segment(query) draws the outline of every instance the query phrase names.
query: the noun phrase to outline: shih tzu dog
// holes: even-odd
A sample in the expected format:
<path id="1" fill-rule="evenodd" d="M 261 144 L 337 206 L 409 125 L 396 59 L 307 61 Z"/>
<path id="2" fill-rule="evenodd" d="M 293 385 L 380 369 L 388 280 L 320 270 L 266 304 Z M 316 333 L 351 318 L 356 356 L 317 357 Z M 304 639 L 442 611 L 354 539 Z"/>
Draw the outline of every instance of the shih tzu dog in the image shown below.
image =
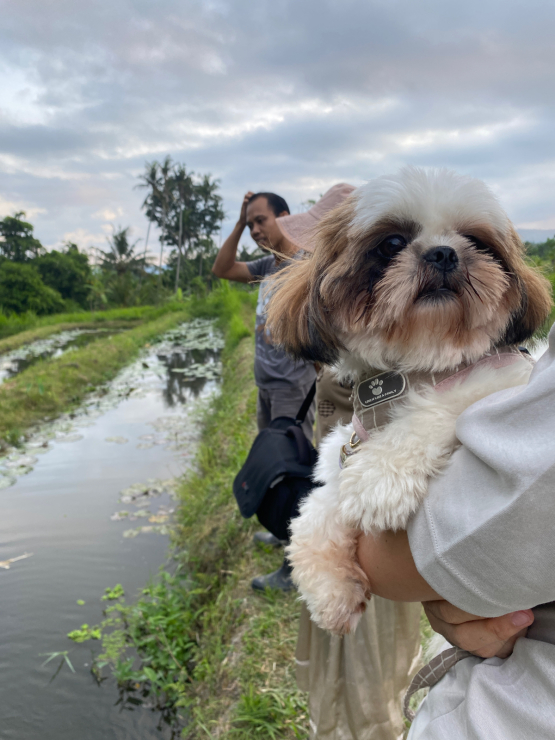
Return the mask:
<path id="1" fill-rule="evenodd" d="M 322 443 L 314 479 L 320 484 L 302 504 L 299 517 L 292 522 L 288 554 L 293 566 L 293 577 L 317 624 L 339 634 L 355 628 L 372 587 L 355 558 L 359 533 L 404 528 L 426 494 L 429 478 L 443 470 L 457 445 L 455 423 L 464 408 L 498 390 L 526 383 L 532 368 L 530 359 L 519 348 L 545 320 L 551 307 L 549 283 L 524 260 L 524 245 L 494 195 L 483 182 L 448 171 L 405 168 L 395 175 L 379 177 L 356 190 L 319 222 L 312 236 L 313 253 L 287 267 L 276 277 L 267 317 L 273 340 L 296 357 L 336 366 L 339 378 L 353 380 L 353 424 L 337 427 Z"/>

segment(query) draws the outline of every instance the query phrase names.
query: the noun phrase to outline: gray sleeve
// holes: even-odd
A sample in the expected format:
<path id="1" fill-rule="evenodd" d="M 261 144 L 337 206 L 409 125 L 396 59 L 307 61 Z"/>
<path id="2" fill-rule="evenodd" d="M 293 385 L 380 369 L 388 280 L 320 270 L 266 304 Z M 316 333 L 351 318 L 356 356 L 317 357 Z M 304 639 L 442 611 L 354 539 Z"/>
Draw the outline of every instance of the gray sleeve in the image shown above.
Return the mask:
<path id="1" fill-rule="evenodd" d="M 427 499 L 408 525 L 410 546 L 418 571 L 440 595 L 460 608 L 477 615 L 492 617 L 555 600 L 555 328 L 550 333 L 550 347 L 535 367 L 528 385 L 494 394 L 473 405 L 460 416 L 457 425 L 457 435 L 462 445 L 453 456 L 452 463 L 443 475 L 432 481 Z"/>
<path id="2" fill-rule="evenodd" d="M 275 258 L 271 256 L 266 256 L 246 263 L 247 266 L 252 276 L 258 278 L 263 278 L 271 271 L 274 265 Z"/>

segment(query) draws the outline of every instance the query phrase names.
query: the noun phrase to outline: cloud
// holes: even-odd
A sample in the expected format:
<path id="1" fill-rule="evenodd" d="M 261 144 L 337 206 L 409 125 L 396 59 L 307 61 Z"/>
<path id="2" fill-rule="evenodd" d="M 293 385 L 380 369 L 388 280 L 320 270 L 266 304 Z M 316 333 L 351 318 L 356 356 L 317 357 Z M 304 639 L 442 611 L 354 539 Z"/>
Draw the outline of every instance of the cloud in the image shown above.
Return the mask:
<path id="1" fill-rule="evenodd" d="M 456 4 L 433 0 L 418 4 L 407 0 L 258 0 L 160 0 L 155 4 L 140 0 L 103 0 L 83 5 L 64 0 L 5 0 L 0 26 L 0 198 L 0 203 L 33 204 L 37 235 L 47 244 L 56 244 L 75 233 L 86 245 L 99 236 L 99 222 L 133 226 L 135 234 L 145 239 L 146 223 L 140 210 L 143 194 L 133 189 L 146 161 L 171 156 L 194 170 L 220 177 L 227 217 L 224 234 L 232 228 L 245 190 L 277 190 L 295 209 L 339 180 L 357 184 L 408 163 L 451 167 L 487 180 L 517 224 L 532 228 L 555 224 L 555 207 L 551 194 L 555 185 L 554 90 L 555 48 L 551 40 L 555 6 L 547 1 L 484 0 Z"/>

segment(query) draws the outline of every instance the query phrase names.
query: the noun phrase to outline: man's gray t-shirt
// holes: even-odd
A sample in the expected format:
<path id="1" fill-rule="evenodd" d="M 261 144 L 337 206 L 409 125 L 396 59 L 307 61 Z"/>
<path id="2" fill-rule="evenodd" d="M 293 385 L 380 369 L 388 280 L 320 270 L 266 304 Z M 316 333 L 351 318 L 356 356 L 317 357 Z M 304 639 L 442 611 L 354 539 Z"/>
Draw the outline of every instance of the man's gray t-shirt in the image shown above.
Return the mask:
<path id="1" fill-rule="evenodd" d="M 525 638 L 518 639 L 513 654 L 505 660 L 468 658 L 457 664 L 430 692 L 412 726 L 408 740 L 546 740 L 555 738 L 555 331 L 551 330 L 549 348 L 535 366 L 528 385 L 494 394 L 468 408 L 457 421 L 457 436 L 462 444 L 445 473 L 430 483 L 429 495 L 409 525 L 408 532 L 412 554 L 419 572 L 442 597 L 469 613 L 490 617 L 533 607 L 535 619 Z"/>
<path id="2" fill-rule="evenodd" d="M 293 360 L 286 355 L 284 351 L 274 346 L 265 327 L 266 319 L 266 307 L 270 297 L 270 293 L 267 289 L 267 278 L 276 273 L 286 262 L 278 264 L 273 256 L 268 256 L 247 263 L 247 267 L 254 278 L 263 279 L 260 285 L 256 315 L 255 356 L 254 368 L 255 382 L 259 388 L 268 389 L 283 388 L 289 386 L 293 386 L 297 388 L 306 386 L 314 381 L 316 374 L 313 363 L 308 363 Z"/>

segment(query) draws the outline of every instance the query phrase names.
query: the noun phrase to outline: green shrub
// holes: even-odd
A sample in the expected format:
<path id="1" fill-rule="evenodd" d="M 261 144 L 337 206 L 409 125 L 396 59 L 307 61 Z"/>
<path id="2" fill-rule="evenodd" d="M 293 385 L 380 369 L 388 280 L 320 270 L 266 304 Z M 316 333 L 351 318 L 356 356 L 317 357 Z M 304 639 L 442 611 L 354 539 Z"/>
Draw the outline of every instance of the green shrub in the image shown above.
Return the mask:
<path id="1" fill-rule="evenodd" d="M 32 265 L 5 261 L 0 266 L 0 306 L 3 312 L 20 314 L 30 311 L 39 315 L 59 312 L 64 310 L 64 303 L 59 292 L 45 285 L 36 269 Z"/>
<path id="2" fill-rule="evenodd" d="M 68 245 L 67 251 L 61 252 L 54 250 L 38 257 L 32 263 L 37 269 L 45 285 L 57 291 L 67 301 L 71 301 L 82 307 L 87 307 L 91 271 L 86 254 L 80 253 L 76 245 Z"/>

